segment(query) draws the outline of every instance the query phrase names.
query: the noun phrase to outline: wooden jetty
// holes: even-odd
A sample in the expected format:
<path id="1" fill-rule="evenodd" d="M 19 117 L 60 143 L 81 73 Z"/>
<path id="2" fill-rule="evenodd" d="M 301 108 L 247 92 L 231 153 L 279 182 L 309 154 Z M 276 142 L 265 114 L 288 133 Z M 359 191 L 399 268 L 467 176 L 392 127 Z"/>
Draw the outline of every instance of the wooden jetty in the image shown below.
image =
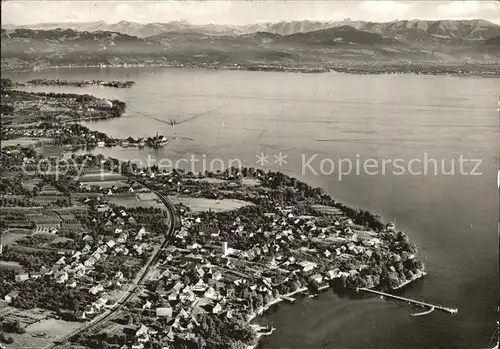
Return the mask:
<path id="1" fill-rule="evenodd" d="M 292 297 L 288 296 L 282 296 L 281 298 L 291 303 L 294 303 L 296 299 Z"/>
<path id="2" fill-rule="evenodd" d="M 419 306 L 423 307 L 427 307 L 433 309 L 439 310 L 447 312 L 451 314 L 457 314 L 459 309 L 455 308 L 450 308 L 438 305 L 434 305 L 429 303 L 413 300 L 408 298 L 402 297 L 387 293 L 370 289 L 364 288 L 357 288 L 356 290 L 357 292 L 362 291 L 380 295 L 386 297 L 396 299 L 402 301 Z"/>

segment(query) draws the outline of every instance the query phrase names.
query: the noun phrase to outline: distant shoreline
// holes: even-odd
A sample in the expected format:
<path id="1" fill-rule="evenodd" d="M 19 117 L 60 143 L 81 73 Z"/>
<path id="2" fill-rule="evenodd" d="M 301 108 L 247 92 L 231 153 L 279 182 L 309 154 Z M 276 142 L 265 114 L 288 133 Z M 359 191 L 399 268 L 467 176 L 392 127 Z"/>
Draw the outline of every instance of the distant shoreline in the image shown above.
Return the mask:
<path id="1" fill-rule="evenodd" d="M 341 64 L 330 67 L 298 67 L 267 65 L 229 66 L 215 66 L 192 64 L 167 64 L 157 63 L 149 64 L 137 63 L 133 64 L 125 63 L 119 65 L 115 64 L 83 65 L 53 65 L 21 67 L 2 67 L 2 72 L 38 72 L 61 69 L 98 68 L 104 69 L 117 68 L 162 68 L 220 70 L 247 71 L 299 73 L 309 74 L 330 73 L 334 72 L 341 73 L 364 75 L 440 75 L 462 77 L 473 77 L 500 78 L 500 63 L 478 64 L 469 63 L 459 64 L 448 64 L 414 63 L 407 64 L 401 63 L 387 63 L 369 62 L 371 63 L 347 64 Z"/>

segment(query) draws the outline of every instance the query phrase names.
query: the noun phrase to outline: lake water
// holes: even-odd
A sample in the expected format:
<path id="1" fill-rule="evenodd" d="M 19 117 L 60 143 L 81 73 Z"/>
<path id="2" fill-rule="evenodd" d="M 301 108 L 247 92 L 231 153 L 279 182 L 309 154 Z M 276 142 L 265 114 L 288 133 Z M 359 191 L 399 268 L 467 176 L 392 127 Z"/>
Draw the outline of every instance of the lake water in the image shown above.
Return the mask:
<path id="1" fill-rule="evenodd" d="M 411 298 L 459 308 L 457 316 L 436 312 L 420 317 L 412 317 L 408 314 L 420 311 L 406 305 L 370 297 L 359 300 L 340 298 L 329 291 L 316 299 L 304 299 L 293 305 L 280 305 L 277 311 L 266 315 L 261 321 L 273 323 L 277 330 L 262 342 L 262 348 L 486 348 L 496 327 L 498 300 L 498 203 L 497 174 L 499 158 L 499 116 L 496 110 L 500 87 L 499 79 L 404 75 L 291 74 L 287 73 L 160 69 L 93 69 L 87 68 L 9 74 L 20 81 L 41 77 L 56 77 L 68 79 L 130 79 L 138 82 L 131 90 L 100 87 L 72 88 L 36 88 L 36 90 L 87 93 L 102 97 L 120 99 L 128 104 L 128 113 L 120 119 L 85 123 L 90 127 L 116 137 L 165 135 L 191 138 L 174 140 L 164 149 L 158 151 L 116 148 L 98 150 L 104 154 L 126 159 L 167 158 L 173 160 L 193 155 L 200 159 L 240 159 L 246 166 L 255 166 L 256 154 L 266 153 L 270 162 L 263 167 L 279 170 L 325 189 L 334 197 L 349 204 L 369 209 L 396 223 L 419 247 L 428 271 L 426 278 L 406 288 L 404 294 Z M 480 159 L 479 175 L 435 175 L 431 169 L 427 175 L 396 175 L 389 171 L 385 174 L 371 175 L 362 171 L 338 179 L 338 170 L 331 174 L 316 174 L 301 165 L 317 153 L 311 167 L 319 172 L 322 159 L 326 165 L 339 159 L 364 160 L 370 158 L 406 161 L 428 158 L 445 159 L 448 170 L 453 158 Z M 172 128 L 168 125 L 140 115 L 146 113 L 161 119 L 182 121 L 207 110 L 212 112 Z M 288 157 L 282 167 L 272 162 L 280 152 Z M 468 161 L 464 167 L 468 173 L 475 166 Z"/>

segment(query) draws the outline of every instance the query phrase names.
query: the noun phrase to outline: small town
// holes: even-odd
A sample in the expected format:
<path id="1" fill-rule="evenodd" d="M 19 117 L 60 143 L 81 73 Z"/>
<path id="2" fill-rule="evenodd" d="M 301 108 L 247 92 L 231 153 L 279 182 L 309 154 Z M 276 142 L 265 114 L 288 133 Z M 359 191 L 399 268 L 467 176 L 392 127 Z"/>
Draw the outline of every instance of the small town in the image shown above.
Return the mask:
<path id="1" fill-rule="evenodd" d="M 93 96 L 81 97 L 22 92 L 3 87 L 2 96 L 22 94 L 23 100 L 2 99 L 2 117 L 10 121 L 2 129 L 1 176 L 2 232 L 0 266 L 2 283 L 0 312 L 2 340 L 8 347 L 83 348 L 250 348 L 256 345 L 260 336 L 272 333 L 274 328 L 255 324 L 255 319 L 280 302 L 294 303 L 298 297 L 314 296 L 321 292 L 352 292 L 358 289 L 396 290 L 425 275 L 424 266 L 417 256 L 417 250 L 405 234 L 368 211 L 350 208 L 334 200 L 322 190 L 280 173 L 245 167 L 196 174 L 179 169 L 143 168 L 100 155 L 74 155 L 64 150 L 56 156 L 45 156 L 42 150 L 48 145 L 92 145 L 111 138 L 75 123 L 53 117 L 63 108 L 73 110 L 73 121 L 82 120 L 81 110 L 95 108 L 101 117 L 119 117 L 126 107 L 123 102 L 100 103 Z M 19 107 L 35 126 L 9 118 Z M 56 100 L 57 108 L 44 112 Z M 51 326 L 62 329 L 52 334 Z M 12 81 L 1 86 L 12 86 Z"/>

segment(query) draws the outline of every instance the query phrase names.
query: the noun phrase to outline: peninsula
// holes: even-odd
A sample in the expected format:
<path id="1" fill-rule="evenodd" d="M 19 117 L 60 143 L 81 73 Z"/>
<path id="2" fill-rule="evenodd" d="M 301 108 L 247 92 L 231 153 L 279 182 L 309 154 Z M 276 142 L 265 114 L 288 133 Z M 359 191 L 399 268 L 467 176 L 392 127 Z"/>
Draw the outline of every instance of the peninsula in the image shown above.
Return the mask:
<path id="1" fill-rule="evenodd" d="M 360 289 L 395 290 L 425 275 L 424 265 L 418 258 L 417 249 L 406 234 L 371 212 L 346 206 L 330 197 L 325 191 L 280 173 L 245 167 L 197 174 L 174 168 L 138 168 L 135 164 L 99 155 L 72 155 L 67 159 L 42 155 L 43 145 L 2 145 L 1 158 L 2 252 L 0 256 L 1 298 L 7 307 L 0 324 L 5 333 L 0 340 L 22 347 L 28 343 L 37 343 L 41 347 L 73 348 L 80 345 L 91 348 L 132 346 L 214 348 L 235 349 L 255 345 L 259 336 L 273 332 L 251 324 L 253 319 L 281 301 L 292 301 L 301 293 L 316 294 L 329 288 L 344 292 Z M 64 108 L 71 121 L 84 120 L 90 107 L 102 117 L 118 117 L 124 108 L 123 102 L 113 100 L 111 105 L 93 96 L 49 93 L 44 94 L 2 89 L 2 117 L 8 116 L 9 128 L 2 124 L 2 139 L 19 122 L 47 119 L 45 137 L 58 138 L 62 134 L 88 139 L 108 136 L 89 132 L 76 123 L 69 127 L 49 114 L 55 108 Z M 22 96 L 24 103 L 12 102 L 12 96 Z M 63 330 L 52 334 L 54 324 Z"/>
<path id="2" fill-rule="evenodd" d="M 114 81 L 92 80 L 78 80 L 74 81 L 72 80 L 54 79 L 34 79 L 26 82 L 27 85 L 40 86 L 74 86 L 78 87 L 93 86 L 101 86 L 119 88 L 128 88 L 134 85 L 136 83 L 133 81 Z"/>

